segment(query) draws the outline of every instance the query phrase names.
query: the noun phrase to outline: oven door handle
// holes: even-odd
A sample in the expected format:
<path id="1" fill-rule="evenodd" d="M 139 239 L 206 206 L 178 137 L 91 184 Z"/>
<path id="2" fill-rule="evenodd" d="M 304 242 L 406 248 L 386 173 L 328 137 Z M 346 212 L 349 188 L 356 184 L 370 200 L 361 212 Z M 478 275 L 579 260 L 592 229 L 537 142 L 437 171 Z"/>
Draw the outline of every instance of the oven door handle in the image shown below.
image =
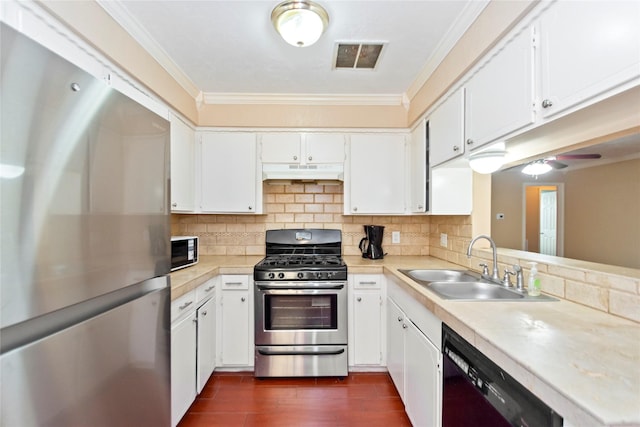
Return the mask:
<path id="1" fill-rule="evenodd" d="M 290 356 L 313 355 L 337 355 L 341 354 L 345 352 L 345 348 L 338 348 L 340 349 L 326 350 L 315 351 L 289 350 L 270 350 L 258 349 L 258 351 L 261 355 L 272 356 Z"/>
<path id="2" fill-rule="evenodd" d="M 344 288 L 346 286 L 343 284 L 334 284 L 302 285 L 290 285 L 292 284 L 275 285 L 257 284 L 257 288 L 260 290 L 316 290 L 314 289 L 323 290 L 339 290 Z"/>

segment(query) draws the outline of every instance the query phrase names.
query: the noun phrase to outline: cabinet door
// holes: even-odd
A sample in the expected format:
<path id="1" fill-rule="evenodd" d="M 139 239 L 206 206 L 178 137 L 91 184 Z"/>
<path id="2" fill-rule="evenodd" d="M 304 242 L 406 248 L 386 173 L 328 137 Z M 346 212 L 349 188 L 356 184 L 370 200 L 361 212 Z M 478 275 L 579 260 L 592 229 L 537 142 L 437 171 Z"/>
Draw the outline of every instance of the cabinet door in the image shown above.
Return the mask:
<path id="1" fill-rule="evenodd" d="M 597 1 L 580 3 L 578 8 L 576 3 L 559 1 L 550 6 L 540 17 L 541 35 L 540 60 L 541 60 L 543 115 L 548 116 L 557 113 L 639 76 L 640 72 L 640 1 Z"/>
<path id="2" fill-rule="evenodd" d="M 428 208 L 427 204 L 428 186 L 428 170 L 429 168 L 427 144 L 427 122 L 423 121 L 411 132 L 410 151 L 410 174 L 411 178 L 410 183 L 411 187 L 410 190 L 411 198 L 410 205 L 412 213 L 424 213 Z"/>
<path id="3" fill-rule="evenodd" d="M 216 314 L 215 310 L 216 298 L 213 297 L 199 307 L 197 311 L 198 326 L 197 331 L 197 393 L 200 393 L 214 371 L 215 366 L 216 320 Z"/>
<path id="4" fill-rule="evenodd" d="M 405 401 L 405 378 L 404 374 L 405 344 L 405 332 L 407 319 L 402 311 L 391 298 L 387 298 L 387 314 L 386 318 L 387 338 L 387 368 L 390 375 L 403 402 Z"/>
<path id="5" fill-rule="evenodd" d="M 256 146 L 255 135 L 250 133 L 219 133 L 207 132 L 202 134 L 201 159 L 201 210 L 205 212 L 252 213 L 260 213 L 261 209 L 257 206 L 256 155 Z"/>
<path id="6" fill-rule="evenodd" d="M 341 134 L 307 134 L 305 137 L 305 152 L 303 161 L 310 164 L 343 163 L 345 159 L 345 137 Z"/>
<path id="7" fill-rule="evenodd" d="M 171 186 L 171 210 L 178 212 L 189 212 L 194 210 L 195 206 L 195 178 L 194 174 L 195 166 L 195 159 L 194 155 L 195 143 L 195 131 L 179 118 L 172 115 L 171 118 Z"/>
<path id="8" fill-rule="evenodd" d="M 505 46 L 492 57 L 487 62 L 470 80 L 465 86 L 465 125 L 466 143 L 473 149 L 495 140 L 534 122 L 533 93 L 533 43 L 532 28 L 527 28 L 508 42 Z"/>
<path id="9" fill-rule="evenodd" d="M 353 343 L 350 347 L 354 353 L 353 363 L 356 365 L 380 365 L 382 357 L 381 353 L 382 349 L 381 334 L 382 325 L 381 312 L 381 295 L 380 291 L 357 291 L 353 293 Z"/>
<path id="10" fill-rule="evenodd" d="M 346 185 L 349 195 L 350 202 L 345 204 L 345 214 L 399 214 L 404 213 L 405 205 L 404 167 L 405 155 L 405 135 L 371 134 L 365 135 L 352 135 L 350 139 L 349 166 L 349 181 Z"/>
<path id="11" fill-rule="evenodd" d="M 433 112 L 429 118 L 430 166 L 434 166 L 464 154 L 465 149 L 464 136 L 464 89 L 459 89 L 448 98 Z"/>
<path id="12" fill-rule="evenodd" d="M 408 416 L 414 426 L 441 426 L 441 378 L 440 373 L 441 353 L 422 333 L 413 323 L 407 321 L 405 368 L 406 391 L 405 408 Z"/>
<path id="13" fill-rule="evenodd" d="M 171 329 L 171 377 L 172 425 L 176 426 L 196 397 L 196 314 L 195 312 L 174 323 Z"/>
<path id="14" fill-rule="evenodd" d="M 297 133 L 270 133 L 261 135 L 261 161 L 264 163 L 301 163 L 301 134 Z"/>
<path id="15" fill-rule="evenodd" d="M 250 366 L 250 354 L 254 353 L 250 346 L 250 335 L 253 331 L 250 327 L 250 310 L 249 291 L 227 290 L 223 290 L 222 295 L 221 308 L 222 312 L 221 321 L 221 363 L 225 366 Z"/>
<path id="16" fill-rule="evenodd" d="M 460 167 L 450 168 L 442 167 L 431 168 L 431 185 L 430 194 L 431 198 L 429 214 L 448 215 L 469 215 L 472 210 L 472 190 L 473 174 L 470 168 L 466 167 Z"/>

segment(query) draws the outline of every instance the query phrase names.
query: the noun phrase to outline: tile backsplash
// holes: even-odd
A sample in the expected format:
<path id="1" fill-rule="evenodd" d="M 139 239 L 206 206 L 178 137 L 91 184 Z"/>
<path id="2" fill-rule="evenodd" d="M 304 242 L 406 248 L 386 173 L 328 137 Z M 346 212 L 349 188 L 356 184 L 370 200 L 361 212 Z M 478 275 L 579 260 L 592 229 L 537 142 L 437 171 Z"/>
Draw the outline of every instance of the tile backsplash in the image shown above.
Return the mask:
<path id="1" fill-rule="evenodd" d="M 296 183 L 289 185 L 275 185 L 263 184 L 264 215 L 236 215 L 172 214 L 172 235 L 195 235 L 200 237 L 200 250 L 202 255 L 264 255 L 265 231 L 270 229 L 291 228 L 333 228 L 342 230 L 343 255 L 360 255 L 358 244 L 364 236 L 363 225 L 371 224 L 385 226 L 383 249 L 388 255 L 429 255 L 430 221 L 431 217 L 424 215 L 400 216 L 352 216 L 343 214 L 343 185 Z M 400 243 L 392 243 L 392 232 L 400 232 Z"/>

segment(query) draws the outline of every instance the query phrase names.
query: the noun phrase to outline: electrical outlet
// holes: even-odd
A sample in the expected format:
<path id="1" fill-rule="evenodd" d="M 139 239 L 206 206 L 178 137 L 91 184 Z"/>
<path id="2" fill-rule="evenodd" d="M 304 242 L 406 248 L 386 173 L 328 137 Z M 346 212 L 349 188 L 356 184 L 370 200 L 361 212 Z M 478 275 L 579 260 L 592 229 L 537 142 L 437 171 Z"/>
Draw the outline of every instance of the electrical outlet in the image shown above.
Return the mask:
<path id="1" fill-rule="evenodd" d="M 448 245 L 448 238 L 447 234 L 443 233 L 441 233 L 440 236 L 440 246 L 445 247 L 449 246 Z"/>
<path id="2" fill-rule="evenodd" d="M 401 243 L 400 242 L 400 232 L 398 231 L 393 231 L 392 234 L 392 243 L 397 244 Z"/>

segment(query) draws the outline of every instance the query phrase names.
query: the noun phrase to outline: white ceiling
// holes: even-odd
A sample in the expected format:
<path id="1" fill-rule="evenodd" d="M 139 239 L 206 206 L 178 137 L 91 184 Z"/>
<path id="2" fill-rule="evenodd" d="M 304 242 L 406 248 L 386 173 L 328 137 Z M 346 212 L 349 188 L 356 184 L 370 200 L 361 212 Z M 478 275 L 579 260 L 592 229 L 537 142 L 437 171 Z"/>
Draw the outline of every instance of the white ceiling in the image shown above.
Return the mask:
<path id="1" fill-rule="evenodd" d="M 136 39 L 195 97 L 202 93 L 206 98 L 286 95 L 311 99 L 320 96 L 388 98 L 397 102 L 412 96 L 486 5 L 485 0 L 367 0 L 316 0 L 328 11 L 330 22 L 327 31 L 315 45 L 303 48 L 289 46 L 277 35 L 270 21 L 270 13 L 280 0 L 157 0 L 153 1 L 125 0 L 98 0 L 101 5 Z M 332 66 L 337 41 L 373 41 L 386 43 L 376 70 L 334 70 Z"/>

